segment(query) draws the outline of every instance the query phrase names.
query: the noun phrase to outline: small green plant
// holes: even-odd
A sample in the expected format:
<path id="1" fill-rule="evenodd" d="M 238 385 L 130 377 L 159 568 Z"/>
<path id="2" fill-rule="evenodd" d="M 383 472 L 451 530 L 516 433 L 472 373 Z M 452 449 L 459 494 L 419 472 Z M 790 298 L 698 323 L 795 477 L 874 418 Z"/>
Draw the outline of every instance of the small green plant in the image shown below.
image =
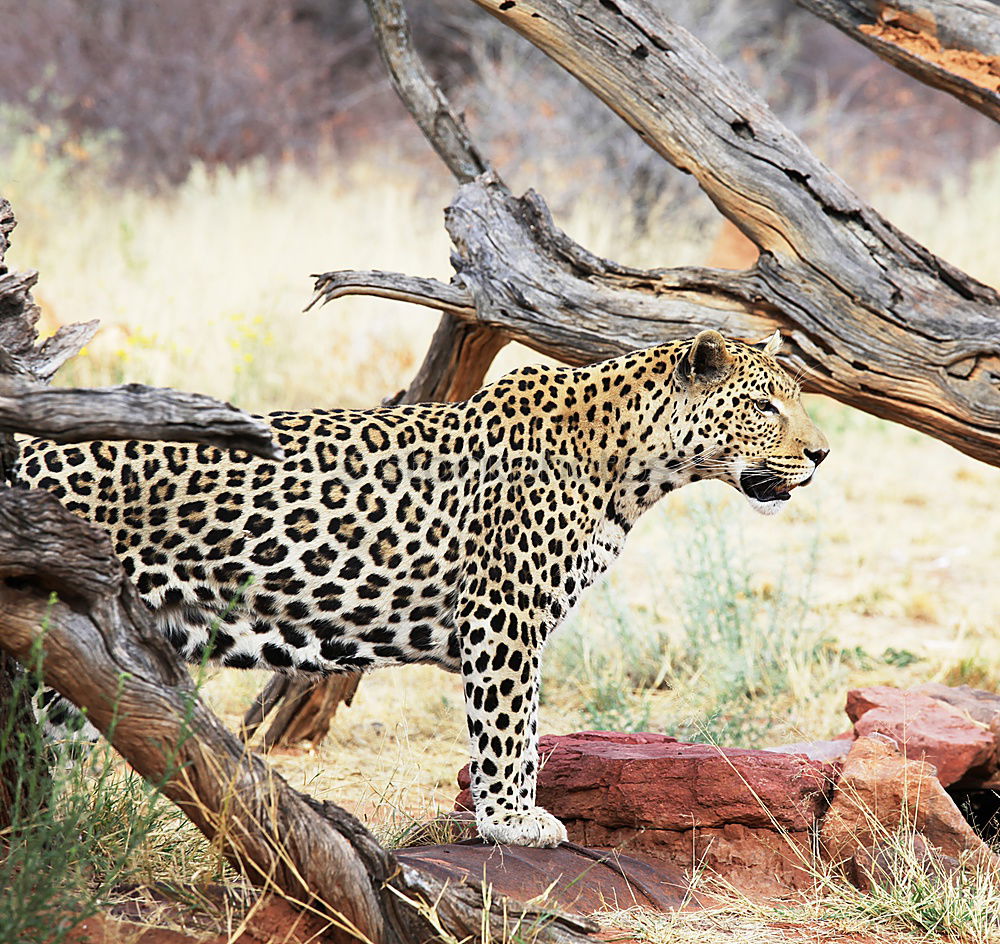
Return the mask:
<path id="1" fill-rule="evenodd" d="M 650 730 L 652 710 L 650 691 L 658 686 L 662 678 L 667 642 L 664 628 L 655 626 L 636 627 L 636 619 L 615 595 L 609 582 L 605 580 L 593 590 L 591 606 L 599 615 L 599 626 L 588 632 L 570 626 L 556 638 L 550 659 L 556 668 L 551 675 L 576 692 L 575 702 L 582 717 L 582 725 L 592 729 L 636 732 Z M 543 683 L 542 700 L 545 703 L 547 689 Z"/>
<path id="2" fill-rule="evenodd" d="M 6 723 L 0 734 L 0 768 L 7 773 L 13 801 L 7 813 L 9 823 L 0 836 L 0 944 L 60 944 L 73 925 L 97 912 L 113 895 L 119 884 L 140 885 L 155 882 L 174 871 L 179 860 L 219 876 L 222 865 L 183 814 L 138 775 L 123 768 L 107 740 L 94 746 L 72 733 L 65 741 L 53 742 L 45 737 L 42 725 L 18 725 L 12 710 L 2 713 Z M 26 691 L 36 697 L 40 689 L 40 643 L 33 659 L 34 670 L 21 673 L 15 681 L 13 699 L 20 699 Z"/>
<path id="3" fill-rule="evenodd" d="M 683 578 L 682 637 L 674 644 L 667 685 L 697 693 L 693 703 L 702 707 L 672 729 L 678 736 L 739 746 L 760 745 L 774 722 L 776 701 L 783 697 L 806 703 L 841 678 L 843 665 L 835 648 L 824 635 L 813 606 L 811 588 L 818 557 L 818 540 L 814 540 L 807 560 L 797 563 L 799 574 L 790 580 L 787 565 L 777 579 L 758 588 L 750 562 L 753 558 L 734 529 L 733 519 L 718 502 L 700 501 L 689 506 L 691 528 L 682 544 L 688 549 Z"/>
<path id="4" fill-rule="evenodd" d="M 887 647 L 883 652 L 882 657 L 882 661 L 887 665 L 897 668 L 905 668 L 923 660 L 923 657 L 906 648 Z"/>
<path id="5" fill-rule="evenodd" d="M 592 680 L 586 691 L 580 709 L 588 729 L 633 732 L 649 731 L 651 722 L 651 702 L 648 693 L 632 690 L 624 680 L 613 675 L 606 675 Z"/>

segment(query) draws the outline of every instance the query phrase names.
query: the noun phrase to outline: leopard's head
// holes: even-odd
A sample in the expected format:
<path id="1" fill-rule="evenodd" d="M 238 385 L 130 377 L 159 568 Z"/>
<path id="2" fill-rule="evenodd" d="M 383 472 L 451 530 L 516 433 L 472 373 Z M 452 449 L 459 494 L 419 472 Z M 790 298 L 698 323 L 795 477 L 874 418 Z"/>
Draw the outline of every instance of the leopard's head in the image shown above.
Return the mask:
<path id="1" fill-rule="evenodd" d="M 808 483 L 830 449 L 826 439 L 809 418 L 801 402 L 799 385 L 774 360 L 782 341 L 779 333 L 758 344 L 727 340 L 715 330 L 698 333 L 676 365 L 673 376 L 675 393 L 682 400 L 671 433 L 674 444 L 683 443 L 684 459 L 699 478 L 715 478 L 726 482 L 741 492 L 758 513 L 770 515 L 783 509 L 793 490 Z"/>

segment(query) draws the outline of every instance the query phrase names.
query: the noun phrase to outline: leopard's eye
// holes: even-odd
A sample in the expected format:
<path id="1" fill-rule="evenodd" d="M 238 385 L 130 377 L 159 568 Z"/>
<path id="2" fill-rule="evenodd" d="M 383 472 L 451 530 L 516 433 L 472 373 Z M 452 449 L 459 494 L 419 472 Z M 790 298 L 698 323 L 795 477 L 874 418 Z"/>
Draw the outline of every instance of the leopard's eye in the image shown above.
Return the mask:
<path id="1" fill-rule="evenodd" d="M 768 399 L 756 399 L 753 401 L 756 409 L 762 414 L 773 413 L 777 413 L 778 411 L 774 403 Z"/>

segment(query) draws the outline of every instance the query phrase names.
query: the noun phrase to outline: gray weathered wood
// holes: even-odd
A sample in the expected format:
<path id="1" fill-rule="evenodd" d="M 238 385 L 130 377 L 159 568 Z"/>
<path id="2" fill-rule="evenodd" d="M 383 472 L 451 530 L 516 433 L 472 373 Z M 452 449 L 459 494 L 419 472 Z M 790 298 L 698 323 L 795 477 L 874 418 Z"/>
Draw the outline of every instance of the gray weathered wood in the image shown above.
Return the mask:
<path id="1" fill-rule="evenodd" d="M 380 54 L 397 93 L 428 141 L 460 183 L 468 182 L 492 169 L 474 143 L 461 115 L 454 111 L 441 89 L 431 77 L 414 47 L 408 21 L 401 0 L 366 0 Z M 411 385 L 403 394 L 399 402 L 417 402 L 464 399 L 477 389 L 494 356 L 506 342 L 505 338 L 481 324 L 460 321 L 446 308 L 426 357 Z"/>
<path id="2" fill-rule="evenodd" d="M 264 458 L 279 459 L 284 455 L 272 440 L 270 427 L 266 422 L 204 395 L 132 384 L 105 388 L 54 388 L 20 378 L 0 376 L 0 430 L 24 433 L 62 443 L 130 439 L 204 443 L 245 450 Z"/>
<path id="3" fill-rule="evenodd" d="M 456 316 L 466 317 L 471 299 L 479 322 L 503 328 L 515 338 L 575 364 L 712 327 L 732 335 L 756 337 L 778 328 L 786 336 L 786 361 L 807 387 L 869 412 L 926 432 L 988 463 L 1000 465 L 1000 296 L 895 229 L 817 160 L 771 113 L 759 97 L 694 39 L 643 0 L 505 0 L 475 0 L 551 55 L 618 113 L 660 154 L 697 178 L 714 203 L 762 250 L 757 265 L 743 273 L 692 268 L 643 272 L 596 257 L 555 229 L 539 197 L 516 198 L 488 174 L 461 188 L 445 219 L 455 245 L 456 285 L 466 292 L 425 285 L 426 303 L 448 304 Z M 316 283 L 344 292 L 357 274 L 331 273 Z M 380 287 L 419 293 L 414 282 L 391 285 L 383 274 Z"/>
<path id="4" fill-rule="evenodd" d="M 798 4 L 828 21 L 893 65 L 928 84 L 951 94 L 995 120 L 1000 122 L 1000 8 L 987 0 L 796 0 Z M 975 55 L 961 57 L 961 69 L 939 57 L 930 58 L 920 50 L 922 36 L 946 49 L 970 52 Z"/>
<path id="5" fill-rule="evenodd" d="M 330 273 L 315 273 L 311 276 L 322 283 L 322 292 L 314 297 L 306 308 L 307 312 L 319 302 L 325 303 L 346 295 L 370 295 L 417 304 L 454 314 L 465 320 L 475 319 L 475 309 L 470 294 L 459 286 L 442 283 L 434 279 L 373 270 L 344 270 Z"/>
<path id="6" fill-rule="evenodd" d="M 489 168 L 488 163 L 478 151 L 461 116 L 452 109 L 440 88 L 427 71 L 413 45 L 408 19 L 400 0 L 366 0 L 379 52 L 397 94 L 423 132 L 425 137 L 457 179 L 461 181 L 470 181 Z"/>

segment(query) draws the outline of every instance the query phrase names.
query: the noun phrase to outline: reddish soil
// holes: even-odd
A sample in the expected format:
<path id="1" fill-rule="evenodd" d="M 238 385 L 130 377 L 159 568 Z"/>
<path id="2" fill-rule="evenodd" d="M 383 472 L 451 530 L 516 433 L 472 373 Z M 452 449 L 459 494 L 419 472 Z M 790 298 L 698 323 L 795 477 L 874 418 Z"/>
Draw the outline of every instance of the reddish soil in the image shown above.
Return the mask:
<path id="1" fill-rule="evenodd" d="M 237 938 L 209 933 L 184 933 L 99 915 L 82 922 L 68 934 L 67 944 L 324 944 L 329 940 L 323 933 L 326 924 L 315 917 L 304 915 L 280 899 L 268 897 L 249 917 L 246 929 Z"/>
<path id="2" fill-rule="evenodd" d="M 67 944 L 307 944 L 325 944 L 329 939 L 321 934 L 309 933 L 301 918 L 280 902 L 275 902 L 262 909 L 260 922 L 252 922 L 253 933 L 247 932 L 232 940 L 226 936 L 184 934 L 173 930 L 150 927 L 100 916 L 82 922 L 67 939 Z M 899 936 L 883 930 L 876 933 L 844 932 L 819 923 L 763 922 L 751 921 L 752 927 L 741 927 L 737 919 L 721 919 L 718 928 L 706 929 L 705 941 L 724 941 L 739 934 L 739 939 L 747 944 L 866 944 L 914 944 L 914 936 Z M 606 929 L 594 937 L 595 944 L 641 944 L 640 939 L 630 938 L 626 930 Z M 294 925 L 299 933 L 289 931 Z"/>

